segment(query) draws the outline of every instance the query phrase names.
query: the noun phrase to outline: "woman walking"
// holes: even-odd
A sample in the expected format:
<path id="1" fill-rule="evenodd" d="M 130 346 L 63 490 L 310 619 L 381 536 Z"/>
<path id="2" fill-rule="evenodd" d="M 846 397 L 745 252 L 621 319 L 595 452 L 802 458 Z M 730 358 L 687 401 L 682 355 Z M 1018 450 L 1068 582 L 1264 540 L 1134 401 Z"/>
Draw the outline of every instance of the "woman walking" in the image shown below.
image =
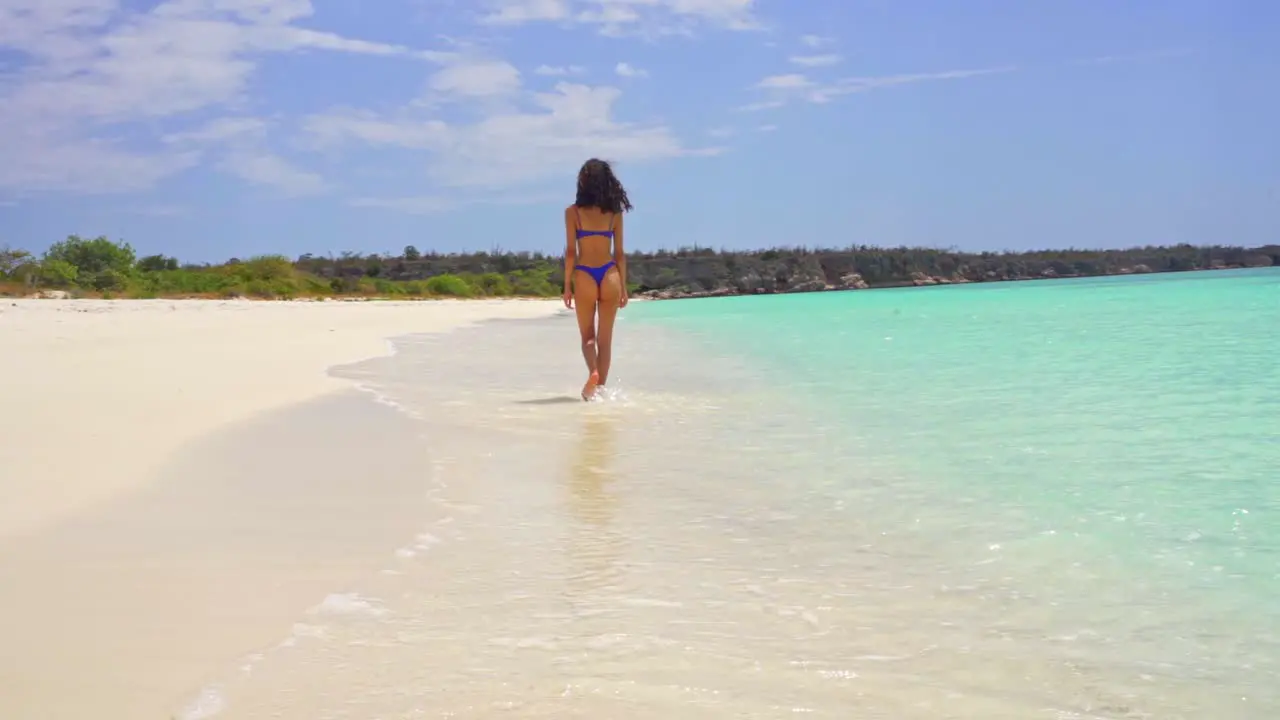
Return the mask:
<path id="1" fill-rule="evenodd" d="M 591 158 L 578 172 L 576 201 L 565 210 L 566 247 L 563 303 L 569 308 L 576 308 L 582 352 L 589 374 L 582 391 L 582 399 L 590 401 L 599 387 L 606 384 L 610 372 L 613 331 L 618 309 L 627 305 L 626 262 L 623 241 L 624 229 L 623 214 L 633 209 L 625 190 L 614 174 L 608 162 Z"/>

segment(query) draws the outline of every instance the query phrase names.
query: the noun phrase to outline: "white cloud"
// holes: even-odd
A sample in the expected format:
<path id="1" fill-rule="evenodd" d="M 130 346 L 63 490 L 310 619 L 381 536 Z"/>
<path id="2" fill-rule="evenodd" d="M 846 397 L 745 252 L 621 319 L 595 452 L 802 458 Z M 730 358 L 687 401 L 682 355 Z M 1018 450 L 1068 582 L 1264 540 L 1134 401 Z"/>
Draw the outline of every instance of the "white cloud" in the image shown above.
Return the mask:
<path id="1" fill-rule="evenodd" d="M 741 112 L 755 112 L 783 107 L 786 103 L 781 100 L 768 100 L 764 101 L 756 102 L 746 104 L 735 109 Z"/>
<path id="2" fill-rule="evenodd" d="M 296 196 L 333 190 L 333 185 L 275 147 L 271 141 L 286 137 L 329 148 L 383 146 L 418 152 L 427 191 L 398 198 L 360 198 L 365 207 L 430 208 L 467 201 L 481 187 L 489 197 L 514 197 L 507 190 L 573 172 L 586 156 L 601 156 L 625 163 L 714 154 L 719 148 L 686 146 L 663 121 L 633 123 L 615 117 L 618 88 L 561 82 L 552 92 L 531 93 L 520 70 L 506 60 L 482 55 L 466 41 L 456 41 L 447 53 L 352 38 L 310 28 L 312 0 L 150 0 L 145 4 L 111 0 L 0 0 L 0 51 L 17 55 L 18 63 L 0 67 L 0 194 L 18 196 L 38 192 L 130 192 L 144 190 L 175 174 L 200 165 Z M 259 99 L 250 95 L 260 60 L 271 54 L 323 51 L 431 62 L 433 72 L 424 73 L 424 95 L 393 111 L 341 109 L 310 115 L 300 126 L 281 117 L 256 117 Z M 754 0 L 494 0 L 488 21 L 512 24 L 539 21 L 590 27 L 608 34 L 686 32 L 701 27 L 744 29 L 757 26 Z M 566 77 L 584 74 L 584 67 L 542 65 L 531 71 L 537 75 Z M 619 77 L 643 77 L 646 72 L 625 62 L 613 68 Z"/>
<path id="3" fill-rule="evenodd" d="M 421 196 L 387 197 L 361 197 L 350 200 L 347 205 L 356 207 L 393 210 L 407 214 L 420 215 L 432 214 L 452 210 L 458 206 L 458 202 L 448 197 L 431 195 Z"/>
<path id="4" fill-rule="evenodd" d="M 164 205 L 147 205 L 126 209 L 124 211 L 139 215 L 154 217 L 177 217 L 189 214 L 190 209 L 184 206 L 178 205 Z"/>
<path id="5" fill-rule="evenodd" d="M 624 62 L 620 62 L 615 66 L 615 71 L 618 76 L 631 78 L 644 77 L 648 77 L 648 72 L 634 67 L 628 63 Z"/>
<path id="6" fill-rule="evenodd" d="M 1192 50 L 1185 49 L 1181 50 L 1169 50 L 1144 53 L 1138 53 L 1100 56 L 1078 60 L 1071 64 L 1082 65 L 1104 65 L 1123 62 L 1137 62 L 1186 56 L 1192 54 Z"/>
<path id="7" fill-rule="evenodd" d="M 563 66 L 551 66 L 543 64 L 537 67 L 534 71 L 535 74 L 545 76 L 559 76 L 578 75 L 586 71 L 582 66 L 575 65 Z"/>
<path id="8" fill-rule="evenodd" d="M 756 128 L 758 132 L 773 132 L 777 130 L 779 126 L 772 124 L 765 124 L 759 126 Z"/>
<path id="9" fill-rule="evenodd" d="M 814 34 L 807 34 L 800 37 L 800 43 L 806 47 L 813 48 L 819 48 L 831 44 L 832 39 Z"/>
<path id="10" fill-rule="evenodd" d="M 305 123 L 305 132 L 322 146 L 337 147 L 352 144 L 400 148 L 424 151 L 423 166 L 429 178 L 439 186 L 455 188 L 512 188 L 554 177 L 570 177 L 582 160 L 595 155 L 626 163 L 716 153 L 715 148 L 693 149 L 685 147 L 666 125 L 626 123 L 613 118 L 613 106 L 622 93 L 613 87 L 597 87 L 561 82 L 553 92 L 527 94 L 525 108 L 507 108 L 471 124 L 449 123 L 408 109 L 390 114 L 343 110 L 311 116 Z"/>
<path id="11" fill-rule="evenodd" d="M 791 63 L 808 67 L 817 67 L 834 65 L 839 63 L 842 59 L 840 55 L 834 54 L 821 54 L 819 55 L 793 56 L 789 59 Z"/>
<path id="12" fill-rule="evenodd" d="M 242 102 L 260 55 L 309 49 L 443 61 L 448 55 L 342 37 L 292 24 L 313 14 L 310 0 L 166 0 L 146 11 L 129 10 L 113 0 L 4 0 L 0 5 L 0 48 L 18 52 L 25 62 L 0 83 L 0 145 L 5 161 L 0 169 L 0 187 L 15 191 L 126 191 L 144 188 L 199 161 L 201 152 L 178 143 L 154 143 L 155 125 L 197 111 L 205 112 Z M 152 138 L 128 137 L 130 124 Z"/>
<path id="13" fill-rule="evenodd" d="M 736 132 L 733 127 L 725 126 L 712 128 L 707 131 L 708 136 L 718 138 L 725 138 L 732 137 Z"/>
<path id="14" fill-rule="evenodd" d="M 510 25 L 534 22 L 550 22 L 593 26 L 606 35 L 638 33 L 666 34 L 691 32 L 698 24 L 733 30 L 757 29 L 761 26 L 754 12 L 756 0 L 489 0 L 490 11 L 482 20 L 491 24 Z"/>
<path id="15" fill-rule="evenodd" d="M 4 125 L 0 136 L 0 190 L 18 194 L 65 191 L 89 194 L 142 190 L 151 187 L 161 179 L 196 165 L 201 154 L 190 150 L 144 153 L 134 151 L 121 141 L 110 137 L 88 138 L 45 127 Z"/>
<path id="16" fill-rule="evenodd" d="M 865 77 L 853 77 L 841 79 L 830 83 L 818 83 L 801 74 L 786 74 L 764 77 L 754 87 L 767 92 L 769 98 L 740 107 L 741 111 L 757 111 L 778 108 L 793 100 L 802 100 L 813 103 L 825 103 L 838 96 L 859 93 L 917 83 L 971 78 L 1016 71 L 1014 67 L 993 68 Z"/>
<path id="17" fill-rule="evenodd" d="M 464 206 L 481 204 L 486 205 L 523 205 L 548 203 L 563 199 L 563 194 L 539 193 L 529 194 L 488 193 L 468 196 L 446 195 L 431 195 L 384 197 L 362 197 L 351 200 L 348 205 L 355 207 L 390 210 L 415 215 L 428 215 L 457 209 Z"/>
<path id="18" fill-rule="evenodd" d="M 496 24 L 519 24 L 538 21 L 555 21 L 568 19 L 571 15 L 569 0 L 504 0 L 500 2 L 491 3 L 494 7 L 493 11 L 485 17 L 485 21 Z"/>
<path id="19" fill-rule="evenodd" d="M 766 89 L 791 89 L 812 87 L 813 83 L 807 77 L 801 74 L 785 74 L 765 77 L 755 87 Z"/>
<path id="20" fill-rule="evenodd" d="M 205 155 L 216 154 L 222 158 L 215 167 L 252 185 L 271 187 L 288 196 L 314 195 L 325 191 L 331 187 L 318 174 L 300 169 L 267 148 L 267 138 L 273 124 L 259 118 L 243 116 L 228 116 L 213 120 L 199 127 L 162 136 L 162 141 L 169 145 L 201 150 Z"/>
<path id="21" fill-rule="evenodd" d="M 216 119 L 198 127 L 161 136 L 163 141 L 170 144 L 193 143 L 210 143 L 231 142 L 247 137 L 261 138 L 267 131 L 268 123 L 261 118 L 228 116 Z"/>
<path id="22" fill-rule="evenodd" d="M 501 60 L 455 61 L 430 77 L 429 85 L 432 90 L 443 93 L 472 97 L 483 97 L 510 94 L 519 89 L 521 84 L 521 76 L 519 70 L 509 63 Z"/>
<path id="23" fill-rule="evenodd" d="M 234 151 L 219 164 L 220 168 L 254 185 L 270 187 L 290 196 L 301 196 L 318 194 L 328 190 L 328 184 L 318 174 L 301 170 L 295 167 L 282 158 L 274 154 Z"/>

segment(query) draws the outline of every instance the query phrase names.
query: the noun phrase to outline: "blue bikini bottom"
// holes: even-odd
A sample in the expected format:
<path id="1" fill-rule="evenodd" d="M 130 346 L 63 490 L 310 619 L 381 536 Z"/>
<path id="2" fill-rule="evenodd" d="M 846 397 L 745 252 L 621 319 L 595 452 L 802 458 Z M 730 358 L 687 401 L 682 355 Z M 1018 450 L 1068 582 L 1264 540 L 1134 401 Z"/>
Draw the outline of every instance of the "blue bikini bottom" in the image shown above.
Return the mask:
<path id="1" fill-rule="evenodd" d="M 616 261 L 610 261 L 598 267 L 582 265 L 574 265 L 575 269 L 587 272 L 595 281 L 599 288 L 608 271 L 616 265 Z"/>

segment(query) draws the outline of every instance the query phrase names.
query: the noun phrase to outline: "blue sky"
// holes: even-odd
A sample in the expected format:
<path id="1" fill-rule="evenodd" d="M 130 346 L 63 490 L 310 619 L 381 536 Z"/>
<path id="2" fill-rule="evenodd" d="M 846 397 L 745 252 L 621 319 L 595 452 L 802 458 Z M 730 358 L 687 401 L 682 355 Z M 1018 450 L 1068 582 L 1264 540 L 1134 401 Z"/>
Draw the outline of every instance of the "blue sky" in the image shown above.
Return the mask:
<path id="1" fill-rule="evenodd" d="M 878 244 L 990 249 L 1187 242 L 1257 244 L 1280 241 L 1280 43 L 1280 5 L 1262 0 L 1078 0 L 1073 2 L 870 0 L 314 0 L 0 0 L 0 243 L 40 250 L 70 233 L 126 239 L 139 249 L 202 262 L 260 253 L 397 252 L 407 244 L 440 250 L 561 249 L 561 208 L 572 200 L 575 169 L 591 155 L 613 160 L 637 208 L 627 223 L 631 248 Z"/>

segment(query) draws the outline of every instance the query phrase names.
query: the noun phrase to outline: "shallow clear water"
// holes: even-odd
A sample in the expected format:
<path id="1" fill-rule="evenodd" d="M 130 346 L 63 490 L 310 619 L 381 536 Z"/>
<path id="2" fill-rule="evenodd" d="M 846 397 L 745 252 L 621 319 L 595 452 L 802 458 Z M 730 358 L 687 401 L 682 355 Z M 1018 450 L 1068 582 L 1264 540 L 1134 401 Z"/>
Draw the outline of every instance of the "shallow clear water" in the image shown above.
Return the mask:
<path id="1" fill-rule="evenodd" d="M 397 355 L 336 370 L 417 422 L 434 461 L 418 471 L 432 503 L 421 530 L 365 580 L 318 603 L 281 642 L 214 679 L 184 716 L 347 718 L 528 717 L 649 717 L 1122 718 L 1272 718 L 1280 714 L 1280 493 L 1280 392 L 1275 381 L 1280 341 L 1280 272 L 1262 271 L 636 304 L 621 323 L 615 386 L 606 402 L 584 404 L 572 399 L 580 378 L 572 319 L 487 325 L 442 336 L 400 339 Z"/>

